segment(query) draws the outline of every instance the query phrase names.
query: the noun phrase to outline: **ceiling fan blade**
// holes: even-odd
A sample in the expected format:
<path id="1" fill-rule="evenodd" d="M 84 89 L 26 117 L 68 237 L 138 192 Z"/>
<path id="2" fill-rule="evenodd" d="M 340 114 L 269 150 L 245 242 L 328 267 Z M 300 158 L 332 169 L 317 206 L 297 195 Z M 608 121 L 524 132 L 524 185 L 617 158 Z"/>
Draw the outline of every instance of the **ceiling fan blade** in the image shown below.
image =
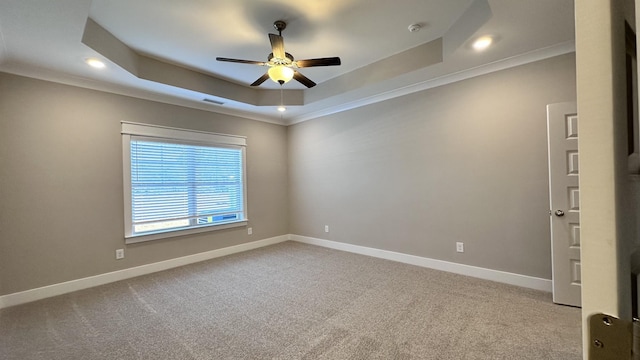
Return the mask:
<path id="1" fill-rule="evenodd" d="M 311 88 L 315 86 L 317 84 L 299 72 L 298 71 L 294 71 L 294 75 L 293 78 L 299 82 L 304 85 L 308 88 Z"/>
<path id="2" fill-rule="evenodd" d="M 269 38 L 271 43 L 273 56 L 276 58 L 281 59 L 285 59 L 284 43 L 283 38 L 282 36 L 274 34 L 269 34 Z"/>
<path id="3" fill-rule="evenodd" d="M 262 84 L 262 83 L 268 79 L 269 79 L 269 75 L 268 72 L 267 72 L 251 84 L 249 85 L 252 86 L 258 86 Z"/>
<path id="4" fill-rule="evenodd" d="M 299 60 L 295 61 L 297 67 L 302 68 L 308 67 L 329 66 L 334 66 L 341 65 L 341 61 L 339 57 L 330 57 L 328 58 L 323 58 L 311 59 Z"/>
<path id="5" fill-rule="evenodd" d="M 240 63 L 258 65 L 263 66 L 267 64 L 265 62 L 248 60 L 235 59 L 229 58 L 217 57 L 216 60 L 219 61 L 227 62 Z"/>

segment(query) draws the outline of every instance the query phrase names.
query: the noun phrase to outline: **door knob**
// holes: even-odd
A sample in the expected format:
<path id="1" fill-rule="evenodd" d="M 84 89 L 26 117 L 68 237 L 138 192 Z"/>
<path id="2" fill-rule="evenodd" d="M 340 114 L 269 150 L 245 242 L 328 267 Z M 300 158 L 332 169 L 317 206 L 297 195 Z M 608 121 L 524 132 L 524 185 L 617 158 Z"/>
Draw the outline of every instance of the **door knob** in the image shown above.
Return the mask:
<path id="1" fill-rule="evenodd" d="M 555 213 L 556 216 L 560 217 L 564 216 L 564 211 L 560 210 L 556 210 Z"/>

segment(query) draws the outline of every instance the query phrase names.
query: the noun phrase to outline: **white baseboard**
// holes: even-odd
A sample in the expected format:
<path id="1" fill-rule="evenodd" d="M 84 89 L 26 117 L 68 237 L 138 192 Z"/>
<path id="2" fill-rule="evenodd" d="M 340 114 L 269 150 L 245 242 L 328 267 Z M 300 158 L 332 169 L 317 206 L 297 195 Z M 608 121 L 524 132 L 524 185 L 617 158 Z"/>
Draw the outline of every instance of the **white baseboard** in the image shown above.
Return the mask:
<path id="1" fill-rule="evenodd" d="M 0 309 L 21 304 L 114 282 L 169 269 L 228 255 L 275 244 L 289 240 L 380 258 L 438 270 L 514 285 L 548 292 L 552 290 L 551 280 L 450 262 L 390 251 L 298 235 L 289 234 L 224 248 L 121 270 L 51 285 L 6 295 L 0 296 Z"/>
<path id="2" fill-rule="evenodd" d="M 289 239 L 299 242 L 370 256 L 414 265 L 473 277 L 522 287 L 551 292 L 552 288 L 552 280 L 512 273 L 473 266 L 433 259 L 373 248 L 327 240 L 290 234 Z"/>
<path id="3" fill-rule="evenodd" d="M 284 235 L 275 237 L 242 244 L 191 255 L 154 263 L 111 272 L 98 275 L 65 282 L 19 292 L 6 295 L 0 296 L 0 309 L 30 302 L 71 292 L 131 278 L 156 272 L 203 261 L 223 256 L 271 245 L 289 240 L 289 235 Z"/>

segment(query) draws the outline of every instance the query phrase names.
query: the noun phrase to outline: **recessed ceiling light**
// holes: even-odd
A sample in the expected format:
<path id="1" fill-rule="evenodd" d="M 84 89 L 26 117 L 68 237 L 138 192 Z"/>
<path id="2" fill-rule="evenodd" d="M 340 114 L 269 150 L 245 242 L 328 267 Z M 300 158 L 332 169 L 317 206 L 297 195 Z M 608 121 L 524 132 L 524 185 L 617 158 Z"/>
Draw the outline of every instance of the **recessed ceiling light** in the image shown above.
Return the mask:
<path id="1" fill-rule="evenodd" d="M 92 67 L 100 69 L 105 67 L 106 66 L 105 63 L 98 59 L 94 58 L 89 58 L 85 59 L 85 62 Z"/>
<path id="2" fill-rule="evenodd" d="M 475 50 L 480 51 L 484 50 L 489 47 L 492 43 L 493 42 L 493 38 L 489 36 L 485 36 L 478 38 L 472 45 Z"/>
<path id="3" fill-rule="evenodd" d="M 280 112 L 282 112 L 286 111 L 286 107 L 282 106 L 280 106 L 276 109 Z"/>

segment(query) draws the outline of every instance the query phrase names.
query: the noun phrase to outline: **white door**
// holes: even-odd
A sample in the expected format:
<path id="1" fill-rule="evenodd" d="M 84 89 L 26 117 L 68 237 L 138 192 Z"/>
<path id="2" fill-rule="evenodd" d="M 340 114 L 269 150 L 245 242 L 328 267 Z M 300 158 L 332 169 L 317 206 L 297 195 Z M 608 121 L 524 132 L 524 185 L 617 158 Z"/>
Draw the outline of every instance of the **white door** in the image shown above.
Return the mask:
<path id="1" fill-rule="evenodd" d="M 579 214 L 580 210 L 579 189 L 578 132 L 578 117 L 575 103 L 560 103 L 547 105 L 548 152 L 549 162 L 550 216 L 552 250 L 553 302 L 561 304 L 575 306 L 581 306 L 580 230 Z"/>

